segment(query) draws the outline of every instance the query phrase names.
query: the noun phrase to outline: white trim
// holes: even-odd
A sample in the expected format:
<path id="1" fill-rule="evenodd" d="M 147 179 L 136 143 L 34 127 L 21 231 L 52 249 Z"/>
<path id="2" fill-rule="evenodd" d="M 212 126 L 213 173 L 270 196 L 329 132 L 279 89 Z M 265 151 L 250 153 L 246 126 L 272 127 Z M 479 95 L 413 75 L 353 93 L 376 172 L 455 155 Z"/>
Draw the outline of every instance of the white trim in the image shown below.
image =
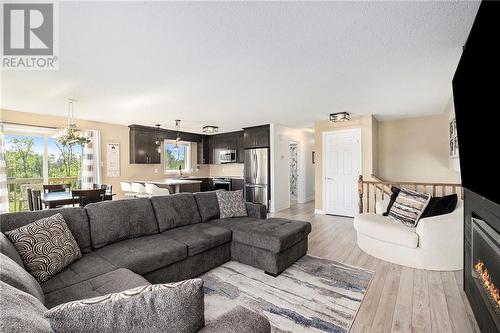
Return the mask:
<path id="1" fill-rule="evenodd" d="M 325 215 L 325 211 L 322 209 L 315 209 L 314 212 L 314 214 L 319 215 Z"/>
<path id="2" fill-rule="evenodd" d="M 325 137 L 330 134 L 349 133 L 357 133 L 359 136 L 359 155 L 360 153 L 359 166 L 360 174 L 363 174 L 363 156 L 362 131 L 362 127 L 355 127 L 357 128 L 342 129 L 322 132 L 322 148 L 321 146 L 322 154 L 322 178 L 323 176 L 322 183 L 322 206 L 323 206 L 322 210 L 326 215 L 326 184 L 325 180 L 326 160 L 326 150 Z"/>

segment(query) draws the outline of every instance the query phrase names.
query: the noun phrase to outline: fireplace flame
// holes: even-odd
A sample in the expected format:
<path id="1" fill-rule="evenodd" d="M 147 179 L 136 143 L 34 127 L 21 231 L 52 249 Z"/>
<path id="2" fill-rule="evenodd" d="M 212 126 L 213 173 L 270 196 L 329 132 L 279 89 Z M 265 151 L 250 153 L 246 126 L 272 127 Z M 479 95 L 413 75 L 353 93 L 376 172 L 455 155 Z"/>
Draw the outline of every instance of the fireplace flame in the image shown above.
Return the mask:
<path id="1" fill-rule="evenodd" d="M 500 290 L 494 285 L 491 277 L 484 263 L 480 259 L 474 266 L 475 271 L 477 272 L 481 280 L 482 284 L 484 288 L 488 294 L 494 306 L 496 306 L 496 311 L 500 311 Z"/>

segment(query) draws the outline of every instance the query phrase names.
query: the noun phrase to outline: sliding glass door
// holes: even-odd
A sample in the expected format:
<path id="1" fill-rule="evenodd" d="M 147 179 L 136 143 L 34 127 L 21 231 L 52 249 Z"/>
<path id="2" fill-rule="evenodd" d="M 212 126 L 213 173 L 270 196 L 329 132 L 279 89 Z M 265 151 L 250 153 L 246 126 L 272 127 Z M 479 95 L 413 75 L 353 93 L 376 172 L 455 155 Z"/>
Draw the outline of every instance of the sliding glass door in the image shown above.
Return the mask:
<path id="1" fill-rule="evenodd" d="M 78 145 L 71 147 L 65 147 L 59 144 L 53 137 L 55 133 L 54 130 L 31 128 L 22 127 L 22 130 L 6 130 L 4 134 L 4 143 L 7 184 L 9 207 L 9 211 L 19 211 L 28 209 L 27 198 L 27 189 L 42 189 L 42 184 L 58 184 L 63 183 L 71 184 L 72 188 L 79 187 L 79 181 L 81 174 L 82 147 Z"/>

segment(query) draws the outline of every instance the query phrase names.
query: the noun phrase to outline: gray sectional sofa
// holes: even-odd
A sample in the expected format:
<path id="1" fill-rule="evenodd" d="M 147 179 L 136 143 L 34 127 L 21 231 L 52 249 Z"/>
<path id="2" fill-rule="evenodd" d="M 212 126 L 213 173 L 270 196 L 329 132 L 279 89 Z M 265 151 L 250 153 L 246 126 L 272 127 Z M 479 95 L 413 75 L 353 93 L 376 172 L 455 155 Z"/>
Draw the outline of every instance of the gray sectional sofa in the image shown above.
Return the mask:
<path id="1" fill-rule="evenodd" d="M 167 196 L 102 202 L 88 205 L 84 208 L 67 208 L 5 214 L 1 215 L 0 230 L 6 232 L 57 213 L 61 213 L 79 246 L 83 257 L 41 285 L 45 307 L 50 308 L 62 303 L 121 291 L 151 283 L 165 283 L 193 278 L 232 259 L 258 268 L 276 276 L 307 252 L 307 238 L 312 226 L 307 222 L 278 219 L 268 219 L 265 207 L 261 205 L 246 203 L 248 216 L 223 219 L 219 219 L 219 208 L 215 192 L 192 193 L 184 193 Z M 232 327 L 239 332 L 266 332 L 269 325 L 266 319 L 243 308 L 238 308 L 232 313 L 227 314 L 211 324 L 215 333 L 217 327 Z M 9 257 L 14 256 L 9 249 L 2 248 L 2 253 Z M 229 324 L 238 318 L 239 325 Z M 210 325 L 203 330 L 210 333 Z"/>

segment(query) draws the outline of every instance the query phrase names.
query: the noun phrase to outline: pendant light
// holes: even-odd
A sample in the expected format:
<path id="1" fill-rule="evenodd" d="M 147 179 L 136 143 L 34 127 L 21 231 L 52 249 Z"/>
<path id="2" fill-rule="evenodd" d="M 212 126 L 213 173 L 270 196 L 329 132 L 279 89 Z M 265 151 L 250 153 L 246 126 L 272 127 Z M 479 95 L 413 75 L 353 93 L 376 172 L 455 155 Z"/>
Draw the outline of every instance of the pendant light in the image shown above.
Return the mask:
<path id="1" fill-rule="evenodd" d="M 155 124 L 155 125 L 157 129 L 157 137 L 155 143 L 155 144 L 157 147 L 156 149 L 158 153 L 161 153 L 161 145 L 160 132 L 160 128 L 161 124 Z"/>
<path id="2" fill-rule="evenodd" d="M 76 144 L 83 145 L 89 143 L 90 141 L 89 137 L 85 136 L 81 129 L 77 128 L 76 124 L 74 120 L 74 105 L 76 102 L 76 100 L 71 98 L 68 101 L 68 114 L 67 125 L 59 130 L 56 141 L 64 146 L 68 146 L 70 147 Z"/>
<path id="3" fill-rule="evenodd" d="M 175 120 L 175 128 L 177 132 L 177 134 L 175 143 L 174 147 L 177 148 L 179 147 L 179 144 L 181 140 L 180 133 L 180 124 L 181 120 Z"/>

